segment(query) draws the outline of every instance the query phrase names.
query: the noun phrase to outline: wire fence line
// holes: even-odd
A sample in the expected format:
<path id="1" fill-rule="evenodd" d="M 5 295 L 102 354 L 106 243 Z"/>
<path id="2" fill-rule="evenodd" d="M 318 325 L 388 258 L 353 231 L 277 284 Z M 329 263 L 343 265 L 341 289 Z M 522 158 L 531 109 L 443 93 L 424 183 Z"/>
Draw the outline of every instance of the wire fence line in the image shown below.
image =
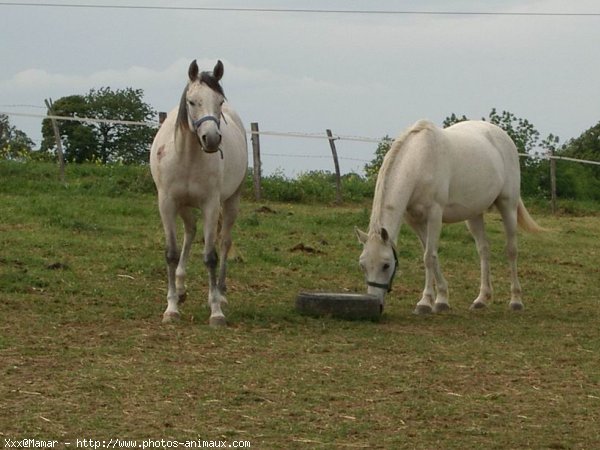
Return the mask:
<path id="1" fill-rule="evenodd" d="M 103 119 L 86 117 L 68 116 L 64 116 L 41 114 L 0 111 L 0 115 L 31 118 L 52 119 L 60 121 L 73 121 L 83 123 L 103 123 L 115 125 L 143 126 L 157 128 L 160 126 L 159 121 L 135 121 L 112 119 Z M 329 136 L 325 133 L 292 132 L 272 131 L 247 131 L 248 136 L 252 137 L 254 135 L 286 138 L 313 139 L 370 143 L 378 144 L 382 142 L 382 138 L 376 138 L 360 136 L 333 135 Z M 534 155 L 527 153 L 518 153 L 522 157 L 534 158 L 552 160 L 562 160 L 572 162 L 595 165 L 600 165 L 600 161 L 587 160 L 549 154 L 539 155 Z M 312 158 L 321 159 L 330 157 L 326 155 L 321 155 L 270 153 L 263 153 L 264 156 L 300 158 Z M 360 162 L 371 162 L 368 160 L 343 156 L 338 159 Z M 29 105 L 2 105 L 6 107 L 19 106 L 31 106 Z"/>
<path id="2" fill-rule="evenodd" d="M 554 12 L 542 11 L 538 12 L 532 11 L 507 11 L 461 10 L 457 11 L 447 10 L 411 10 L 377 9 L 340 9 L 306 8 L 277 8 L 255 7 L 189 6 L 178 6 L 174 5 L 164 6 L 142 5 L 112 4 L 56 3 L 47 4 L 27 2 L 14 2 L 2 1 L 0 6 L 9 6 L 46 8 L 50 7 L 58 8 L 95 9 L 168 11 L 218 12 L 223 13 L 275 13 L 298 14 L 319 14 L 386 15 L 462 16 L 499 16 L 544 17 L 600 17 L 600 13 L 592 12 Z"/>

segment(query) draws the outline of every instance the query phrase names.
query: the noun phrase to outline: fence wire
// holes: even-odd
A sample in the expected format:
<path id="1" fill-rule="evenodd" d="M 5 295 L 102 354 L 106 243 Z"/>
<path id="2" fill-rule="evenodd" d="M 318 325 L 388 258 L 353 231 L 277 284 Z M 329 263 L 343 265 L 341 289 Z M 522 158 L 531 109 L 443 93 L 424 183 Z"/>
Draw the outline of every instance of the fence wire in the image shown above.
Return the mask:
<path id="1" fill-rule="evenodd" d="M 41 114 L 0 111 L 0 115 L 31 118 L 52 119 L 60 121 L 73 121 L 83 123 L 101 123 L 125 125 L 153 127 L 160 127 L 159 121 L 136 121 L 82 117 L 62 116 Z M 292 132 L 270 131 L 247 131 L 248 136 L 256 135 L 287 138 L 314 139 L 358 142 L 371 143 L 380 143 L 383 139 L 359 136 L 334 135 L 330 137 L 323 133 Z M 524 153 L 519 153 L 520 157 L 536 158 L 550 160 L 561 160 L 586 164 L 596 165 L 600 165 L 600 161 L 585 160 L 562 156 L 546 154 L 541 156 Z M 265 156 L 299 158 L 329 158 L 329 156 L 323 155 L 306 155 L 271 153 L 261 153 Z M 368 162 L 370 161 L 357 158 L 345 157 L 340 157 L 340 159 L 360 162 Z"/>

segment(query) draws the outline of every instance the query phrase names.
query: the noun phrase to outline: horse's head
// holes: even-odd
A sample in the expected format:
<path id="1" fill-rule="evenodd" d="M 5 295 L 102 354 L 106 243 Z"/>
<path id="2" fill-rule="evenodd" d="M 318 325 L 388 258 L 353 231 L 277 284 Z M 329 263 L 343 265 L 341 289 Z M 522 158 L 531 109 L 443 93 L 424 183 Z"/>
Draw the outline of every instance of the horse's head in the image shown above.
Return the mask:
<path id="1" fill-rule="evenodd" d="M 396 249 L 386 229 L 382 228 L 379 232 L 366 234 L 358 229 L 355 230 L 359 240 L 363 245 L 363 250 L 359 260 L 360 267 L 364 274 L 368 288 L 368 293 L 377 296 L 380 300 L 382 307 L 385 294 L 391 291 L 393 281 L 398 265 Z"/>
<path id="2" fill-rule="evenodd" d="M 223 63 L 219 59 L 212 72 L 200 72 L 196 60 L 190 64 L 188 72 L 189 80 L 181 99 L 178 120 L 181 127 L 186 127 L 197 136 L 199 144 L 206 153 L 213 153 L 218 151 L 222 138 L 221 129 L 222 106 L 225 100 L 225 96 L 222 87 L 219 83 L 224 73 Z"/>

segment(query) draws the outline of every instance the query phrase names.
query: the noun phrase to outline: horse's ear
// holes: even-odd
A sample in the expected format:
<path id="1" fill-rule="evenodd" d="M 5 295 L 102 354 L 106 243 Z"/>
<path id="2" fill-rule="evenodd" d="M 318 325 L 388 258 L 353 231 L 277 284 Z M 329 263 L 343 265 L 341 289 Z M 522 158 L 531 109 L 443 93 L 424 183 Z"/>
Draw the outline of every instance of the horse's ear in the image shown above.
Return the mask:
<path id="1" fill-rule="evenodd" d="M 190 81 L 194 81 L 198 78 L 199 68 L 196 60 L 193 60 L 189 67 L 188 72 L 188 74 Z"/>
<path id="2" fill-rule="evenodd" d="M 355 227 L 355 232 L 358 239 L 360 243 L 364 244 L 366 243 L 368 239 L 368 235 L 359 229 Z"/>
<path id="3" fill-rule="evenodd" d="M 384 242 L 387 242 L 389 240 L 389 236 L 388 231 L 384 228 L 382 228 L 381 231 L 381 237 Z"/>
<path id="4" fill-rule="evenodd" d="M 224 73 L 224 68 L 223 63 L 219 60 L 218 60 L 213 70 L 213 74 L 214 78 L 218 81 L 223 77 Z"/>

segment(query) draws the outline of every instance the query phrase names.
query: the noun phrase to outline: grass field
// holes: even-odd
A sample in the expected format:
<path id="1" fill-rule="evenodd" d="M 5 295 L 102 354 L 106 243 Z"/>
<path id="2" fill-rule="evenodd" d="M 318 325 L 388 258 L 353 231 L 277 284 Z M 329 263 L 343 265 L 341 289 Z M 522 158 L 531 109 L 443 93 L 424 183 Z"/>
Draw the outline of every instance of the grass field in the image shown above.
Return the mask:
<path id="1" fill-rule="evenodd" d="M 1 163 L 0 174 L 0 440 L 34 438 L 70 441 L 78 439 L 171 439 L 244 440 L 261 449 L 319 448 L 494 449 L 600 449 L 600 214 L 553 217 L 533 207 L 533 216 L 551 232 L 536 235 L 520 234 L 520 272 L 524 293 L 525 312 L 508 312 L 509 285 L 499 216 L 490 213 L 487 232 L 492 244 L 495 303 L 486 311 L 473 313 L 467 308 L 478 292 L 479 274 L 475 247 L 463 224 L 444 229 L 440 251 L 441 264 L 450 285 L 451 313 L 423 318 L 410 314 L 422 290 L 423 274 L 420 247 L 408 229 L 402 229 L 399 246 L 400 270 L 381 322 L 355 322 L 301 317 L 294 310 L 294 297 L 299 290 L 364 291 L 364 282 L 356 264 L 360 251 L 352 227 L 368 225 L 369 205 L 332 206 L 245 202 L 233 235 L 241 258 L 230 263 L 228 329 L 209 329 L 205 270 L 201 261 L 201 242 L 194 248 L 188 272 L 189 293 L 180 324 L 161 325 L 161 316 L 167 302 L 162 228 L 146 174 L 125 169 L 78 168 L 77 176 L 68 172 L 69 185 L 61 186 L 47 166 Z"/>

